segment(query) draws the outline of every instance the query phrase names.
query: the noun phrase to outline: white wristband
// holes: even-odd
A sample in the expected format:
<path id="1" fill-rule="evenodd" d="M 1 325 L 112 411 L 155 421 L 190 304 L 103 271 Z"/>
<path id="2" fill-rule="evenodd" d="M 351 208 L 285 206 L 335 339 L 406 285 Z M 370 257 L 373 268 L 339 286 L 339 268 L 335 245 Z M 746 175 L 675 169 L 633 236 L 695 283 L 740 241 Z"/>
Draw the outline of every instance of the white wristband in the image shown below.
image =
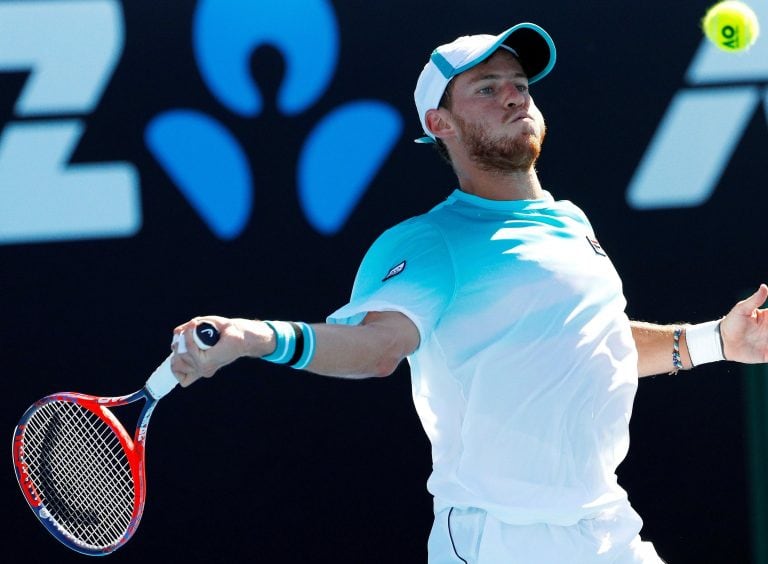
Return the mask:
<path id="1" fill-rule="evenodd" d="M 689 354 L 692 364 L 694 367 L 702 364 L 725 360 L 720 331 L 720 320 L 717 320 L 704 323 L 686 326 L 686 341 Z"/>

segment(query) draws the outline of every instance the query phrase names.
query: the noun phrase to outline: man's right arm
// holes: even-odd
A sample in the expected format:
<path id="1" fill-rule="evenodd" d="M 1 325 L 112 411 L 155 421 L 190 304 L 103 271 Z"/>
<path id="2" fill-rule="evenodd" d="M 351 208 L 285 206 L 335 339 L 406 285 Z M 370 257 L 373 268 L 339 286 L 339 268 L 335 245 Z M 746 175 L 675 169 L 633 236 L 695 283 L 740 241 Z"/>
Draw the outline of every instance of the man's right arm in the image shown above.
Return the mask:
<path id="1" fill-rule="evenodd" d="M 401 361 L 419 346 L 419 334 L 415 325 L 406 315 L 393 311 L 368 313 L 361 324 L 353 326 L 325 324 L 311 324 L 315 337 L 315 353 L 306 370 L 321 375 L 354 379 L 389 376 L 395 370 Z M 187 352 L 175 355 L 171 365 L 182 386 L 188 386 L 201 377 L 210 377 L 222 367 L 242 357 L 258 358 L 271 354 L 276 348 L 275 334 L 264 321 L 207 316 L 194 319 L 176 328 L 175 333 L 185 333 Z M 203 322 L 211 323 L 219 330 L 221 337 L 216 346 L 207 350 L 199 350 L 191 337 L 194 327 Z"/>

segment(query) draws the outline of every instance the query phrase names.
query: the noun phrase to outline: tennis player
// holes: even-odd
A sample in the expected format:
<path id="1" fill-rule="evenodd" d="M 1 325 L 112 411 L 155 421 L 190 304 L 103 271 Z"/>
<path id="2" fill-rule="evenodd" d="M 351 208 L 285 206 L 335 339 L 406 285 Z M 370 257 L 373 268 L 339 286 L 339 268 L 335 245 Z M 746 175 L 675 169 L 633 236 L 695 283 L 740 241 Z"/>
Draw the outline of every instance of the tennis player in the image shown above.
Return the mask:
<path id="1" fill-rule="evenodd" d="M 434 498 L 435 522 L 428 541 L 429 563 L 662 563 L 652 544 L 640 540 L 641 521 L 616 479 L 616 468 L 628 451 L 628 425 L 639 376 L 668 373 L 723 359 L 755 364 L 768 360 L 768 316 L 759 308 L 768 297 L 766 284 L 719 320 L 698 325 L 665 326 L 629 321 L 621 281 L 583 212 L 569 201 L 557 200 L 540 185 L 535 166 L 547 128 L 528 87 L 551 72 L 557 56 L 552 38 L 537 25 L 522 23 L 496 35 L 465 36 L 433 51 L 416 84 L 415 100 L 426 143 L 435 145 L 451 164 L 458 178 L 458 188 L 428 213 L 409 219 L 382 234 L 367 252 L 355 280 L 350 301 L 319 324 L 206 317 L 194 319 L 175 329 L 178 334 L 205 320 L 215 324 L 223 335 L 217 347 L 201 352 L 187 336 L 188 353 L 175 356 L 173 369 L 185 387 L 240 357 L 256 357 L 325 375 L 349 378 L 389 376 L 405 357 L 410 363 L 414 404 L 432 445 L 433 471 L 427 486 Z"/>

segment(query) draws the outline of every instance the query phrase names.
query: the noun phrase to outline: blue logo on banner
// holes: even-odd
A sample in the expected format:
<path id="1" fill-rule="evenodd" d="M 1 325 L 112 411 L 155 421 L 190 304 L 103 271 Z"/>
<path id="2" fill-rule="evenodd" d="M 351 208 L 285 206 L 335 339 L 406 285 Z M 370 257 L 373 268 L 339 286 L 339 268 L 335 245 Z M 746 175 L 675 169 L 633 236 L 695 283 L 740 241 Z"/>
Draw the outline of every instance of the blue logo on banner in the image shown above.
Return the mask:
<path id="1" fill-rule="evenodd" d="M 258 118 L 264 105 L 261 93 L 251 74 L 249 60 L 254 50 L 263 45 L 275 47 L 283 56 L 286 67 L 285 76 L 277 92 L 276 109 L 285 116 L 295 116 L 304 112 L 327 91 L 338 62 L 339 32 L 333 9 L 327 0 L 262 0 L 258 2 L 243 2 L 236 0 L 202 0 L 197 7 L 193 28 L 193 42 L 197 64 L 207 88 L 220 104 L 235 115 L 245 118 Z M 345 103 L 324 116 L 308 135 L 300 152 L 296 177 L 300 205 L 307 220 L 318 233 L 332 235 L 341 230 L 402 133 L 402 118 L 392 106 L 377 100 L 358 100 Z M 148 148 L 181 192 L 216 236 L 226 240 L 237 238 L 248 224 L 254 204 L 255 179 L 243 146 L 227 128 L 213 117 L 197 110 L 179 108 L 158 115 L 148 124 L 145 134 Z"/>

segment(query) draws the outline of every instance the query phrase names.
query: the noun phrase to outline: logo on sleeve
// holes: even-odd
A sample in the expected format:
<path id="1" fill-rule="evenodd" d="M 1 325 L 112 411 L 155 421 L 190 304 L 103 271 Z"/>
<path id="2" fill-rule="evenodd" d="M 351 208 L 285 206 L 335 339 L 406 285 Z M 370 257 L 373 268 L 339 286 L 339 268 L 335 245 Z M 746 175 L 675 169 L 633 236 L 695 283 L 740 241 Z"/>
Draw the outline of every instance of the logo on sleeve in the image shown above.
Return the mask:
<path id="1" fill-rule="evenodd" d="M 607 257 L 607 255 L 596 238 L 588 236 L 587 234 L 586 238 L 589 243 L 597 255 Z"/>
<path id="2" fill-rule="evenodd" d="M 392 267 L 382 280 L 384 282 L 398 275 L 403 272 L 406 266 L 406 261 L 404 260 L 393 268 Z"/>

